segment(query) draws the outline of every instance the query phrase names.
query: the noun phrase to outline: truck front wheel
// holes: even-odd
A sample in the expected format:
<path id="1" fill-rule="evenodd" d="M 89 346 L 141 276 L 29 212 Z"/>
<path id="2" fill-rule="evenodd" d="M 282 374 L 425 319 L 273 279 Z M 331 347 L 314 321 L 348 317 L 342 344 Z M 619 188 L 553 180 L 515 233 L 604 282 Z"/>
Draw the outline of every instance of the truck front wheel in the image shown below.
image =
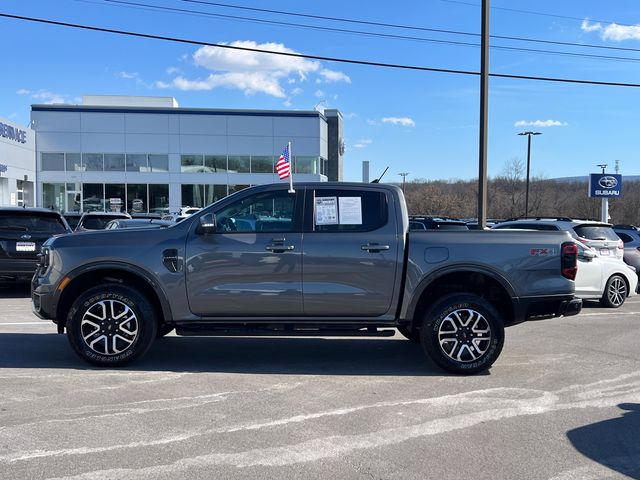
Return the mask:
<path id="1" fill-rule="evenodd" d="M 67 317 L 67 334 L 69 342 L 76 353 L 86 361 L 97 366 L 112 367 L 125 365 L 140 357 L 148 350 L 156 336 L 157 323 L 152 306 L 140 292 L 124 285 L 107 283 L 90 289 L 78 297 L 71 307 Z"/>
<path id="2" fill-rule="evenodd" d="M 490 368 L 500 355 L 504 341 L 504 323 L 498 312 L 490 303 L 475 295 L 469 294 L 452 294 L 441 298 L 426 312 L 420 332 L 422 346 L 426 354 L 439 366 L 445 370 L 458 374 L 475 374 Z"/>

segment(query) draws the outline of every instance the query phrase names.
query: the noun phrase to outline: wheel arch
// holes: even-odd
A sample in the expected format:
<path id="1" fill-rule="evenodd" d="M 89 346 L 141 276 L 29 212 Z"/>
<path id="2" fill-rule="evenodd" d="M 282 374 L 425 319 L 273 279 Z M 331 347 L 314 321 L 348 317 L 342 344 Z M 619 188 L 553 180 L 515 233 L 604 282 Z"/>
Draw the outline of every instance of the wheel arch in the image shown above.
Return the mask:
<path id="1" fill-rule="evenodd" d="M 406 318 L 411 319 L 412 324 L 416 319 L 419 323 L 422 316 L 430 306 L 434 304 L 437 300 L 445 295 L 455 293 L 465 293 L 474 294 L 488 301 L 501 315 L 506 326 L 516 323 L 516 309 L 514 303 L 515 293 L 513 288 L 506 279 L 493 271 L 479 267 L 465 267 L 463 268 L 446 268 L 433 273 L 422 280 L 414 292 L 412 301 L 407 310 Z"/>
<path id="2" fill-rule="evenodd" d="M 96 285 L 107 283 L 114 283 L 126 285 L 135 288 L 147 297 L 155 312 L 159 323 L 165 322 L 172 319 L 171 308 L 168 300 L 163 290 L 150 274 L 141 268 L 116 262 L 93 263 L 83 266 L 71 272 L 67 276 L 70 280 L 61 293 L 57 303 L 56 318 L 63 321 L 58 323 L 59 331 L 66 325 L 67 315 L 73 303 L 80 293 Z"/>

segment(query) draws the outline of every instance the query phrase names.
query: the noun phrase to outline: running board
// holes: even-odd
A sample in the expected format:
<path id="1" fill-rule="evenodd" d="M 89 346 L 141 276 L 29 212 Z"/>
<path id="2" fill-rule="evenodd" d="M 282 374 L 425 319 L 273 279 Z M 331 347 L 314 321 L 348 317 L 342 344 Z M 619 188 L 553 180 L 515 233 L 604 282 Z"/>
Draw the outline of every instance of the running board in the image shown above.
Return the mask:
<path id="1" fill-rule="evenodd" d="M 182 336 L 284 336 L 291 337 L 295 336 L 310 337 L 390 337 L 395 335 L 396 329 L 389 329 L 379 330 L 374 327 L 370 327 L 362 329 L 322 329 L 302 328 L 296 329 L 274 328 L 254 328 L 250 327 L 242 328 L 232 328 L 216 327 L 208 325 L 176 326 L 176 334 Z"/>

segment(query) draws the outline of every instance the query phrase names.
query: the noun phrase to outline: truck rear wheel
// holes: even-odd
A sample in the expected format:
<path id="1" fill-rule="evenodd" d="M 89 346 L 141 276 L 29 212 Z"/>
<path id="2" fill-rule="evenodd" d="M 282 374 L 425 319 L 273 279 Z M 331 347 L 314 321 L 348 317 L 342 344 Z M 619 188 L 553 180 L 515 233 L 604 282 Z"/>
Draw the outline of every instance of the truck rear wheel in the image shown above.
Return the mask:
<path id="1" fill-rule="evenodd" d="M 153 308 L 143 295 L 135 289 L 119 284 L 104 284 L 90 289 L 78 297 L 72 306 L 67 317 L 67 334 L 69 342 L 76 353 L 86 361 L 97 366 L 112 367 L 125 365 L 142 356 L 148 350 L 156 336 L 157 324 Z"/>
<path id="2" fill-rule="evenodd" d="M 441 298 L 426 312 L 420 332 L 421 343 L 426 354 L 439 366 L 445 370 L 458 374 L 475 374 L 490 368 L 500 355 L 504 341 L 504 323 L 498 312 L 490 303 L 475 295 L 469 294 L 452 294 Z"/>

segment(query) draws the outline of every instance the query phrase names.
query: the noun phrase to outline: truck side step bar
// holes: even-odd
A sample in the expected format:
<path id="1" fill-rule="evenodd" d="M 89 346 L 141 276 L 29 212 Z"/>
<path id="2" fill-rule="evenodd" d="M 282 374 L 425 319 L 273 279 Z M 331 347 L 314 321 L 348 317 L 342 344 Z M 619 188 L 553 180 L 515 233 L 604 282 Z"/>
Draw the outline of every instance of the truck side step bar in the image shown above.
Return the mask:
<path id="1" fill-rule="evenodd" d="M 378 329 L 374 327 L 366 327 L 359 329 L 346 329 L 306 328 L 302 327 L 298 328 L 290 328 L 289 326 L 269 327 L 242 327 L 238 328 L 199 324 L 197 325 L 182 325 L 176 326 L 176 334 L 183 336 L 290 336 L 339 337 L 390 337 L 395 335 L 396 329 Z"/>

